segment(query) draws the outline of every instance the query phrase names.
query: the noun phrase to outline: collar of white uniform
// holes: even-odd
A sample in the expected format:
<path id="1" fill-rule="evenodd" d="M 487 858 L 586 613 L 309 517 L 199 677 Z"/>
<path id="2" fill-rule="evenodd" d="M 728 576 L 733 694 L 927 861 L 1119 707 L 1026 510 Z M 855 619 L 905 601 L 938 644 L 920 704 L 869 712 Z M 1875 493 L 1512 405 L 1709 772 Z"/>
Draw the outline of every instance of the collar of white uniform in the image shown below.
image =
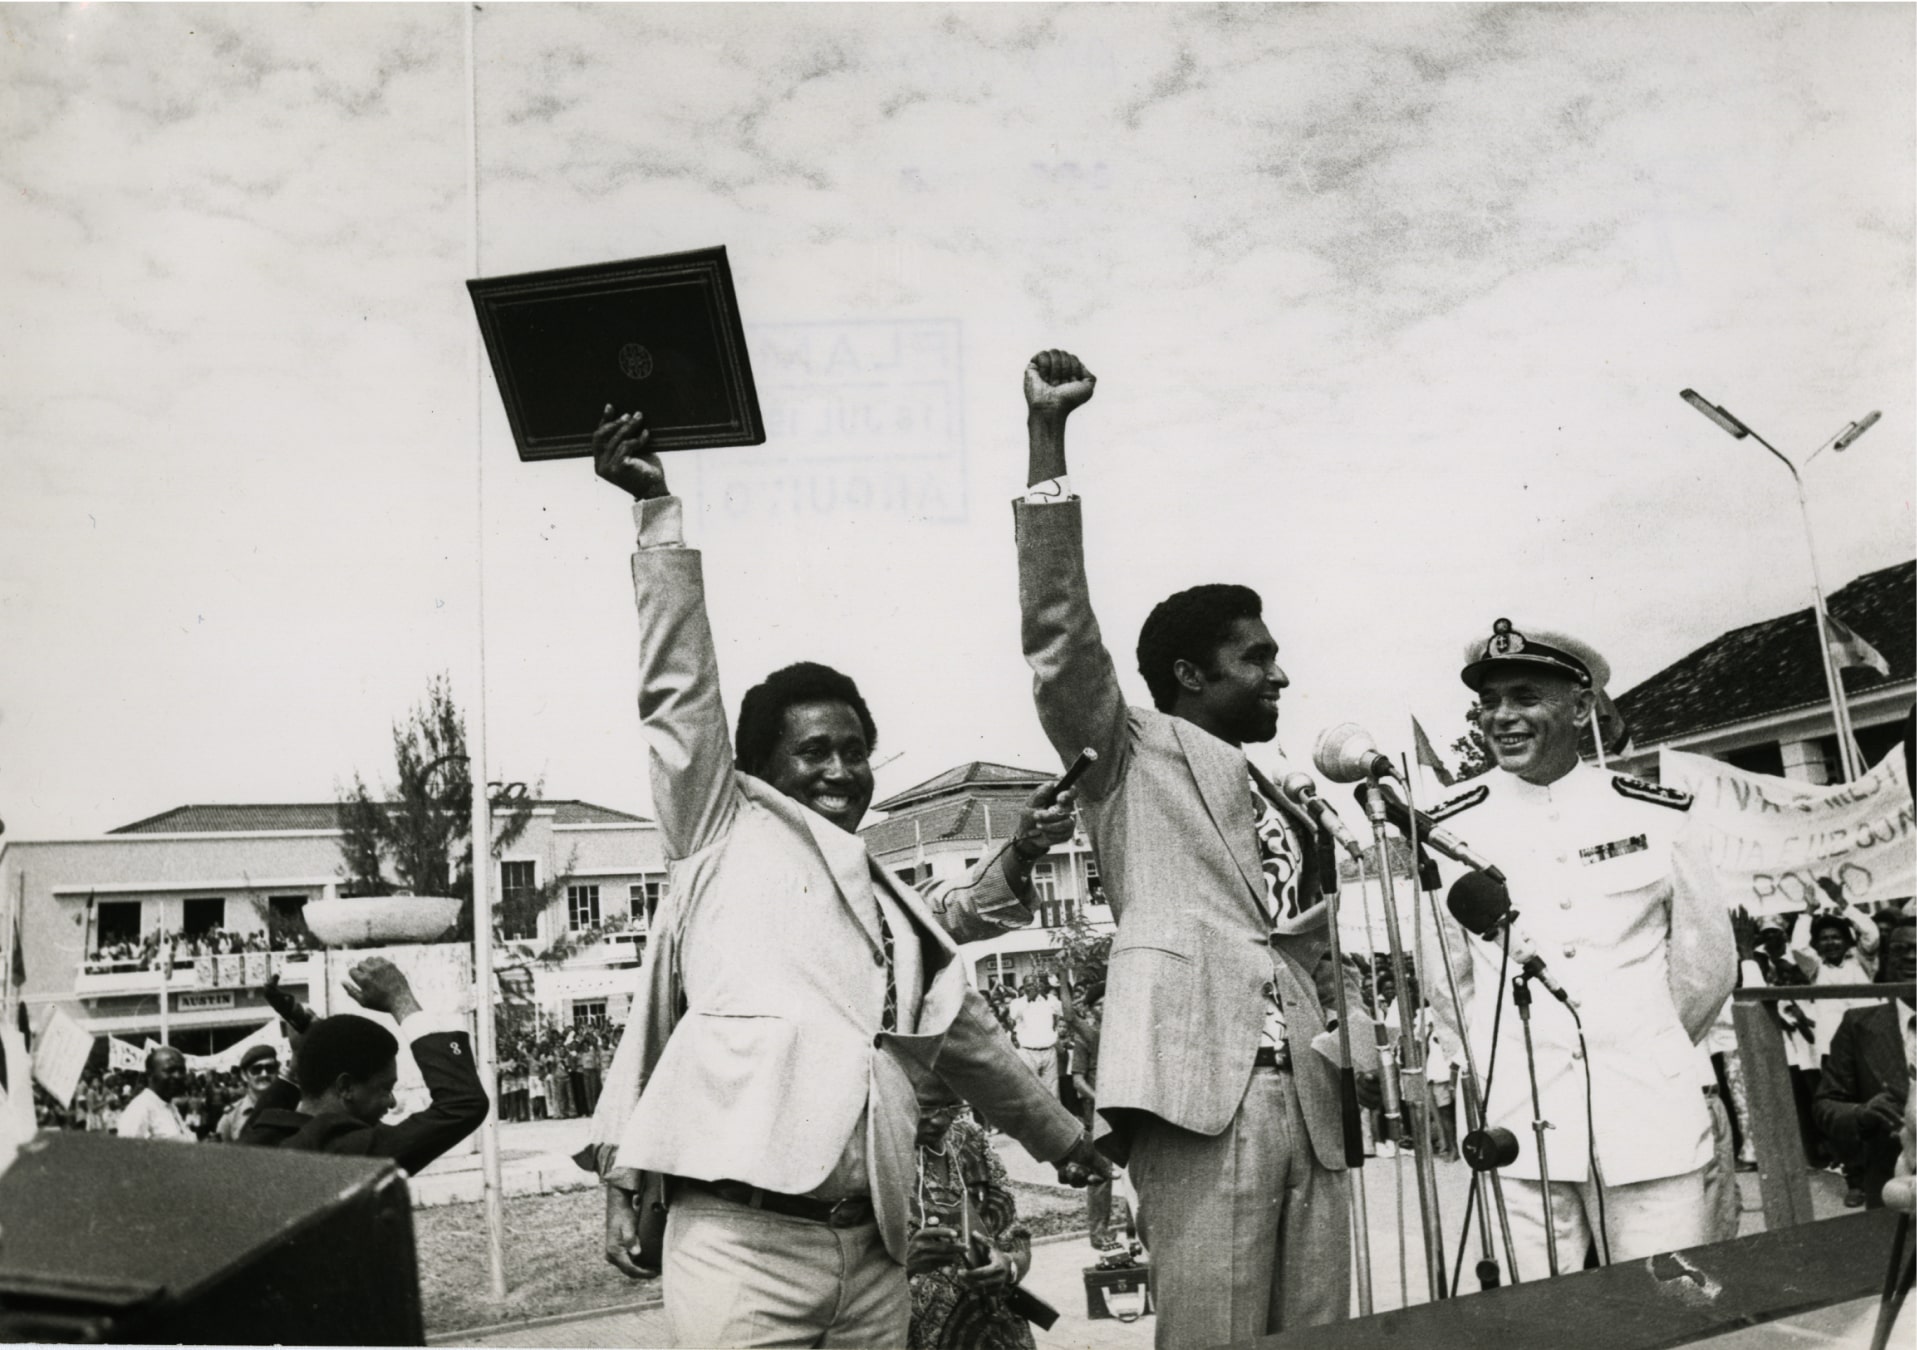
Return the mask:
<path id="1" fill-rule="evenodd" d="M 1493 770 L 1503 778 L 1502 788 L 1512 799 L 1521 802 L 1547 802 L 1581 790 L 1601 771 L 1581 760 L 1569 772 L 1547 785 L 1538 785 L 1502 769 Z"/>

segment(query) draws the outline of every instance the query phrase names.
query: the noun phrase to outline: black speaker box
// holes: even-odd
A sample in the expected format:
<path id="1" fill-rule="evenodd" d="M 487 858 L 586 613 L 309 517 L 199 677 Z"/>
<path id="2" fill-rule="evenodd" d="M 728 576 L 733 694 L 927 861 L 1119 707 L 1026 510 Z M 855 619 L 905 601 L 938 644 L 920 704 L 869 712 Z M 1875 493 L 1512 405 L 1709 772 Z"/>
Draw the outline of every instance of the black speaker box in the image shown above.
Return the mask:
<path id="1" fill-rule="evenodd" d="M 424 1339 L 410 1201 L 403 1176 L 391 1162 L 230 1145 L 131 1140 L 91 1133 L 42 1132 L 0 1180 L 0 1336 L 12 1342 L 421 1345 Z"/>

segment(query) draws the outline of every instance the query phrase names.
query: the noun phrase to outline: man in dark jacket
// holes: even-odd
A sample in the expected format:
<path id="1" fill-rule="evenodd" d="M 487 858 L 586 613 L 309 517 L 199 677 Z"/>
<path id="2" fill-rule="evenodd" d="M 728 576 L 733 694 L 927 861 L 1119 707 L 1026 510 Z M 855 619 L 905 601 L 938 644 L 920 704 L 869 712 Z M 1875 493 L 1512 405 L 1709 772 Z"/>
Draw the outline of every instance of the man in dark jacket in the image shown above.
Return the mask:
<path id="1" fill-rule="evenodd" d="M 346 978 L 347 993 L 369 1010 L 385 1013 L 398 1021 L 431 1095 L 429 1107 L 391 1126 L 380 1122 L 395 1106 L 398 1040 L 376 1021 L 348 1013 L 318 1019 L 306 1032 L 295 1056 L 295 1075 L 303 1092 L 296 1110 L 261 1108 L 242 1134 L 241 1142 L 348 1155 L 390 1158 L 414 1175 L 478 1128 L 490 1106 L 475 1067 L 470 1037 L 448 1015 L 437 1018 L 421 1009 L 404 974 L 385 958 L 373 957 L 357 964 Z"/>
<path id="2" fill-rule="evenodd" d="M 1826 1055 L 1812 1110 L 1819 1129 L 1855 1167 L 1855 1183 L 1869 1209 L 1882 1207 L 1883 1188 L 1893 1175 L 1900 1148 L 1900 1132 L 1908 1105 L 1911 1071 L 1909 1043 L 1917 1036 L 1912 1004 L 1901 998 L 1845 1012 Z M 1908 984 L 1917 973 L 1917 931 L 1908 920 L 1886 928 L 1882 945 L 1879 981 Z"/>

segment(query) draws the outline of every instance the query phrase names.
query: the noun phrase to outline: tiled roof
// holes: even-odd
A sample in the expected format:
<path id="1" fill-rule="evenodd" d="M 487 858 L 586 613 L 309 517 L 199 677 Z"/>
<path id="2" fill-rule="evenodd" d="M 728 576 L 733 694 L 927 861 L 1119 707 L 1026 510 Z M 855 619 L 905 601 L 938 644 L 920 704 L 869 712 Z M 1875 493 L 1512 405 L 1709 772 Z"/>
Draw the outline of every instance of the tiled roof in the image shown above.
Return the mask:
<path id="1" fill-rule="evenodd" d="M 870 825 L 860 832 L 871 854 L 882 855 L 913 847 L 921 841 L 927 845 L 958 841 L 985 841 L 988 806 L 992 839 L 1002 843 L 1011 833 L 1028 791 L 1022 784 L 1009 791 L 976 790 L 964 797 L 932 803 L 924 808 Z M 1036 781 L 1048 781 L 1042 774 Z"/>
<path id="2" fill-rule="evenodd" d="M 260 803 L 183 805 L 108 831 L 112 834 L 151 834 L 296 831 L 340 829 L 337 802 L 284 804 Z M 533 804 L 555 810 L 555 824 L 649 824 L 645 818 L 577 800 L 543 800 Z"/>
<path id="3" fill-rule="evenodd" d="M 1814 610 L 1809 608 L 1727 632 L 1615 698 L 1618 706 L 1631 725 L 1635 744 L 1643 748 L 1709 729 L 1825 702 L 1828 690 L 1816 650 Z M 1910 680 L 1917 674 L 1917 560 L 1864 574 L 1828 597 L 1829 612 L 1885 657 L 1891 670 L 1888 679 L 1869 669 L 1853 668 L 1842 675 L 1847 692 Z"/>
<path id="4" fill-rule="evenodd" d="M 1029 770 L 990 762 L 974 761 L 959 765 L 874 805 L 877 810 L 894 811 L 924 800 L 974 787 L 1003 785 L 1035 787 L 1049 780 L 1054 775 L 1043 771 Z"/>

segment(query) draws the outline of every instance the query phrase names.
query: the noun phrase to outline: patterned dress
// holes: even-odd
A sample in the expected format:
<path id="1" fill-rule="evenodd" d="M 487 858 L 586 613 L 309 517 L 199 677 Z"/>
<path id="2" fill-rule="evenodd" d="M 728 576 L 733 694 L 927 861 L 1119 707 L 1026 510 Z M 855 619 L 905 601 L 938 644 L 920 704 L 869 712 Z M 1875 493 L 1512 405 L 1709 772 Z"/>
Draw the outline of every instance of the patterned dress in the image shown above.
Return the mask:
<path id="1" fill-rule="evenodd" d="M 959 1228 L 959 1185 L 970 1191 L 976 1231 L 989 1236 L 1000 1250 L 1029 1263 L 1030 1235 L 1019 1223 L 1005 1168 L 968 1110 L 957 1114 L 946 1136 L 943 1152 L 919 1150 L 920 1186 L 911 1206 L 911 1230 L 916 1233 L 926 1212 L 935 1214 L 943 1225 Z M 1006 1306 L 1001 1295 L 965 1290 L 949 1267 L 909 1275 L 912 1309 L 908 1338 L 908 1350 L 1035 1350 L 1030 1325 Z"/>

